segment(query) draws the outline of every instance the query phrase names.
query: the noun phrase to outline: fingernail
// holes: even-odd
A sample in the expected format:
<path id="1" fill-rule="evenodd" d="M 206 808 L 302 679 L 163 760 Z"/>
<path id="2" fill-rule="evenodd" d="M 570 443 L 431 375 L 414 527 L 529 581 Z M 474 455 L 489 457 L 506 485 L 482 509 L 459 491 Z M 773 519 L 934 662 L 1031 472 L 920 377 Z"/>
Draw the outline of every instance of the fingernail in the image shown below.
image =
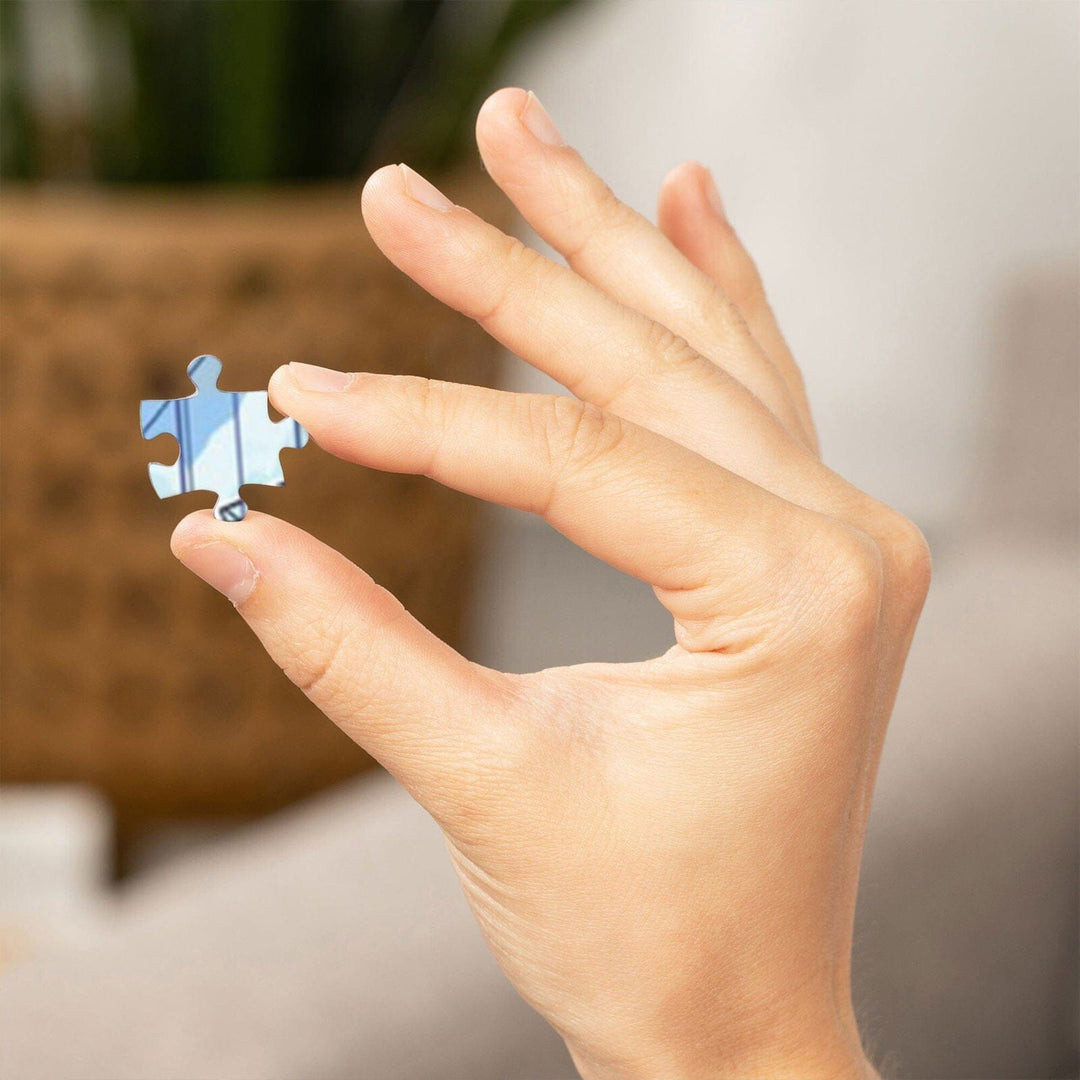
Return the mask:
<path id="1" fill-rule="evenodd" d="M 223 542 L 212 542 L 185 549 L 177 553 L 180 560 L 187 568 L 224 595 L 235 605 L 240 605 L 251 594 L 259 575 L 246 555 L 230 544 Z"/>
<path id="2" fill-rule="evenodd" d="M 454 208 L 454 203 L 425 178 L 403 163 L 398 166 L 402 173 L 405 191 L 413 199 L 432 208 L 441 212 L 448 212 Z"/>
<path id="3" fill-rule="evenodd" d="M 726 220 L 726 213 L 716 185 L 711 173 L 706 169 L 704 187 L 707 200 L 719 217 Z"/>
<path id="4" fill-rule="evenodd" d="M 344 390 L 349 384 L 352 378 L 351 374 L 325 368 L 320 366 L 295 361 L 289 363 L 289 370 L 293 379 L 300 388 L 307 391 L 324 392 L 334 392 Z"/>
<path id="5" fill-rule="evenodd" d="M 534 136 L 546 144 L 554 146 L 564 146 L 565 143 L 551 118 L 534 93 L 529 90 L 526 103 L 520 115 L 521 121 Z"/>

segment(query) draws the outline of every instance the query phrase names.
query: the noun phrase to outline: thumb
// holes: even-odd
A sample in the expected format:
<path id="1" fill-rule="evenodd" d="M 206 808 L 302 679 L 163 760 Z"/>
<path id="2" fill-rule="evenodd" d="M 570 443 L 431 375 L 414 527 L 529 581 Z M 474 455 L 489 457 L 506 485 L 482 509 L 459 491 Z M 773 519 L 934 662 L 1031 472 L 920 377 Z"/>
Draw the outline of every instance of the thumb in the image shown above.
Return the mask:
<path id="1" fill-rule="evenodd" d="M 269 516 L 251 512 L 240 522 L 219 522 L 205 510 L 182 519 L 172 536 L 172 550 L 182 563 L 229 598 L 281 668 L 327 716 L 394 774 L 437 819 L 443 821 L 468 798 L 468 787 L 483 782 L 513 759 L 514 726 L 508 723 L 511 697 L 508 677 L 471 663 L 427 630 L 389 593 L 343 556 L 301 530 Z"/>

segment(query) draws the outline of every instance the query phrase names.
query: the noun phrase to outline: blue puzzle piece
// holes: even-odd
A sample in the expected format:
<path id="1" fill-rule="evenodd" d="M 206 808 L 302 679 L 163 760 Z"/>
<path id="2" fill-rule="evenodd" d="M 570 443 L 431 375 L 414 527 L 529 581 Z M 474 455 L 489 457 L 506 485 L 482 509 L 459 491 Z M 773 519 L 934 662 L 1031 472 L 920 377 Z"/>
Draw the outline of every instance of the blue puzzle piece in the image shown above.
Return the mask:
<path id="1" fill-rule="evenodd" d="M 223 392 L 216 386 L 223 366 L 217 356 L 203 355 L 194 359 L 186 370 L 197 392 L 185 398 L 140 402 L 140 421 L 143 438 L 151 439 L 165 432 L 177 438 L 181 449 L 175 464 L 150 463 L 149 472 L 152 486 L 161 499 L 193 490 L 210 490 L 218 494 L 213 516 L 224 521 L 242 520 L 248 509 L 238 491 L 243 484 L 284 485 L 279 455 L 283 448 L 305 446 L 309 434 L 291 418 L 272 422 L 267 412 L 267 391 Z"/>

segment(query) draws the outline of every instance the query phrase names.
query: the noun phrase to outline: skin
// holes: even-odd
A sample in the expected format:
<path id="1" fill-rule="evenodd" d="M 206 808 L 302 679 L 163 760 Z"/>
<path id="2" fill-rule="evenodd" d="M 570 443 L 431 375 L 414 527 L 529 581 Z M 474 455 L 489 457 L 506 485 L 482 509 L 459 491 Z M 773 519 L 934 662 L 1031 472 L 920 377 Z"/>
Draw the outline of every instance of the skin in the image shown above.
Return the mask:
<path id="1" fill-rule="evenodd" d="M 402 376 L 333 373 L 293 363 L 270 379 L 273 405 L 301 422 L 326 451 L 369 467 L 424 475 L 476 496 L 538 514 L 586 550 L 649 583 L 674 620 L 674 645 L 648 663 L 580 665 L 515 676 L 476 666 L 429 633 L 363 571 L 297 528 L 258 513 L 226 525 L 198 512 L 177 526 L 172 549 L 185 564 L 228 596 L 277 662 L 328 716 L 391 771 L 440 824 L 461 883 L 495 957 L 521 994 L 560 1032 L 585 1080 L 873 1078 L 852 1013 L 849 976 L 853 915 L 862 845 L 884 732 L 929 578 L 928 547 L 913 524 L 822 465 L 801 378 L 769 307 L 756 269 L 725 216 L 707 170 L 688 162 L 664 179 L 656 227 L 620 202 L 560 135 L 533 95 L 507 88 L 489 98 L 477 118 L 477 140 L 487 171 L 568 266 L 550 261 L 447 200 L 407 167 L 386 166 L 366 182 L 363 219 L 385 256 L 437 298 L 476 319 L 493 337 L 568 387 L 574 397 L 516 394 Z"/>

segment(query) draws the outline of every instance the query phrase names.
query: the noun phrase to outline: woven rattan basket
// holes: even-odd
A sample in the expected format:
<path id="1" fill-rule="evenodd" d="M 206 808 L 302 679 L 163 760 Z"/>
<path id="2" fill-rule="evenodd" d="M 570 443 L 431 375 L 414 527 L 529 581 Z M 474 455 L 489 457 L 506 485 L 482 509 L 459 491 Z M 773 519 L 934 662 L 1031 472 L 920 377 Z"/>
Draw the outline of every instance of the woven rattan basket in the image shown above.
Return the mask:
<path id="1" fill-rule="evenodd" d="M 175 563 L 168 550 L 169 531 L 184 513 L 214 501 L 204 492 L 158 502 L 147 479 L 146 462 L 176 449 L 140 439 L 138 401 L 190 394 L 184 366 L 196 353 L 213 352 L 224 360 L 223 389 L 258 389 L 279 363 L 298 359 L 348 369 L 414 373 L 484 383 L 492 378 L 495 350 L 475 325 L 439 305 L 396 271 L 372 246 L 360 219 L 358 192 L 353 188 L 266 195 L 80 195 L 5 193 L 0 238 L 0 355 L 3 381 L 2 676 L 4 697 L 2 771 L 6 781 L 89 781 L 112 799 L 124 837 L 162 818 L 256 815 L 362 770 L 368 760 L 280 674 L 226 602 Z M 285 517 L 350 555 L 439 635 L 457 641 L 469 575 L 474 508 L 467 499 L 423 479 L 376 473 L 337 461 L 314 446 L 285 454 L 285 488 L 247 488 L 252 507 Z M 492 191 L 480 180 L 449 184 L 458 197 L 491 217 Z"/>

